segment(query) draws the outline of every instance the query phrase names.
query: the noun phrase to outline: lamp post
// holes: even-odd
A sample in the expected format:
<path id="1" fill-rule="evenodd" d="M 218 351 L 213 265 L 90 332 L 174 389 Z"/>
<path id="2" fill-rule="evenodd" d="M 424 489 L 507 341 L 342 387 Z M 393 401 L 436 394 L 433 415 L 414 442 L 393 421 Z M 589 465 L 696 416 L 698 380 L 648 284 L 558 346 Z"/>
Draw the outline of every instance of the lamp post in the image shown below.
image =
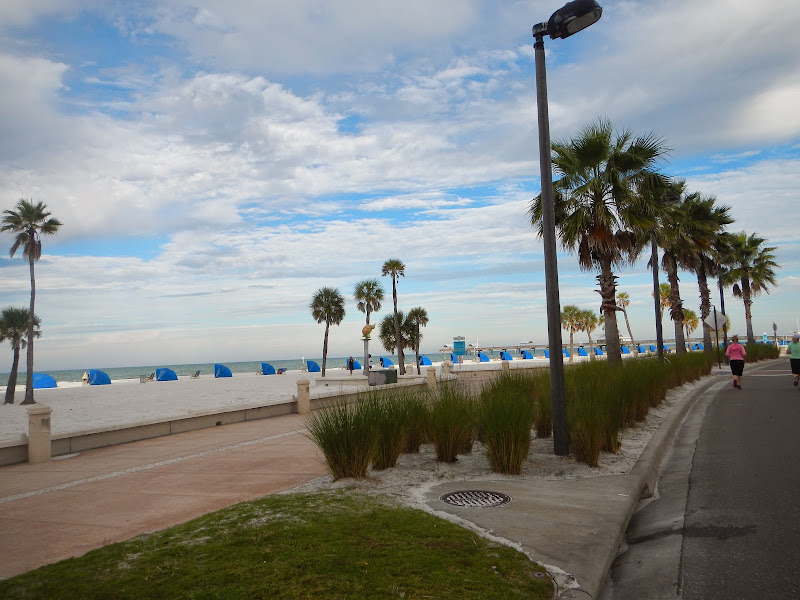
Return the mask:
<path id="1" fill-rule="evenodd" d="M 569 455 L 569 444 L 567 428 L 559 293 L 551 155 L 544 44 L 544 36 L 549 35 L 551 39 L 566 38 L 590 26 L 600 19 L 603 10 L 595 0 L 573 0 L 552 14 L 548 21 L 535 25 L 532 30 L 534 39 L 538 116 L 540 169 L 546 290 L 552 414 L 553 424 L 554 454 L 562 456 Z"/>

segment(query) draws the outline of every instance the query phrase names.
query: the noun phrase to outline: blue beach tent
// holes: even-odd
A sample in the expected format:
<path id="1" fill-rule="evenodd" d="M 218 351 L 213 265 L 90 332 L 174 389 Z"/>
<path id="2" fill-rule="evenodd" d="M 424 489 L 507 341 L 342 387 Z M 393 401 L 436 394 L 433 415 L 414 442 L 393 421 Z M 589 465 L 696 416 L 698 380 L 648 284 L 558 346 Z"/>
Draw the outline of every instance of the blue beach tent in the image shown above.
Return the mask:
<path id="1" fill-rule="evenodd" d="M 649 350 L 654 353 L 657 352 L 657 347 L 654 345 L 649 345 Z"/>
<path id="2" fill-rule="evenodd" d="M 449 356 L 450 357 L 449 360 L 454 364 L 458 364 L 458 358 L 454 353 L 450 353 Z"/>
<path id="3" fill-rule="evenodd" d="M 524 359 L 533 359 L 533 356 L 530 351 L 526 350 L 522 350 L 521 352 L 523 360 Z"/>
<path id="4" fill-rule="evenodd" d="M 482 352 L 481 352 L 479 353 L 478 354 L 479 362 L 490 362 L 489 359 L 488 355 Z"/>
<path id="5" fill-rule="evenodd" d="M 630 351 L 627 346 L 621 346 L 620 351 L 621 349 L 621 354 L 631 354 Z"/>
<path id="6" fill-rule="evenodd" d="M 502 351 L 501 350 L 500 355 L 501 360 L 508 361 L 509 361 L 513 360 L 512 356 L 507 352 L 506 351 Z"/>
<path id="7" fill-rule="evenodd" d="M 308 360 L 310 361 L 307 361 L 307 369 L 309 373 L 314 372 L 321 372 L 321 368 L 317 362 Z"/>
<path id="8" fill-rule="evenodd" d="M 93 369 L 89 371 L 89 385 L 107 385 L 111 384 L 110 378 L 105 372 L 98 370 Z"/>
<path id="9" fill-rule="evenodd" d="M 643 346 L 639 345 L 637 345 L 636 348 L 637 348 L 637 352 L 642 354 L 646 353 L 646 351 Z"/>
<path id="10" fill-rule="evenodd" d="M 56 380 L 51 376 L 47 374 L 34 373 L 32 377 L 33 381 L 33 389 L 38 389 L 53 388 L 57 387 Z"/>
<path id="11" fill-rule="evenodd" d="M 272 375 L 276 374 L 276 371 L 274 367 L 268 363 L 262 362 L 261 365 L 261 373 L 264 375 Z"/>
<path id="12" fill-rule="evenodd" d="M 232 377 L 232 374 L 230 370 L 227 366 L 219 364 L 215 364 L 214 367 L 215 378 L 221 378 Z"/>
<path id="13" fill-rule="evenodd" d="M 432 366 L 432 364 L 431 360 L 427 357 L 423 355 L 421 355 L 419 361 L 420 366 Z"/>
<path id="14" fill-rule="evenodd" d="M 379 362 L 382 367 L 386 368 L 394 366 L 394 363 L 388 358 L 383 357 L 379 359 Z"/>
<path id="15" fill-rule="evenodd" d="M 598 347 L 595 347 L 594 350 L 596 356 L 603 356 L 604 354 L 602 349 Z"/>
<path id="16" fill-rule="evenodd" d="M 571 357 L 570 356 L 570 351 L 565 348 L 563 348 L 562 351 L 563 356 L 567 358 Z"/>
<path id="17" fill-rule="evenodd" d="M 582 347 L 579 347 L 578 351 L 578 355 L 581 356 L 588 356 L 588 354 L 586 350 Z"/>
<path id="18" fill-rule="evenodd" d="M 166 368 L 160 368 L 156 370 L 156 381 L 174 381 L 178 379 L 177 375 L 173 370 Z"/>
<path id="19" fill-rule="evenodd" d="M 549 350 L 545 348 L 544 353 L 545 358 L 549 359 L 550 355 L 549 354 Z"/>
<path id="20" fill-rule="evenodd" d="M 356 370 L 361 370 L 362 368 L 360 364 L 357 360 L 353 359 L 353 369 Z M 347 368 L 347 360 L 346 360 L 344 366 L 346 370 Z"/>

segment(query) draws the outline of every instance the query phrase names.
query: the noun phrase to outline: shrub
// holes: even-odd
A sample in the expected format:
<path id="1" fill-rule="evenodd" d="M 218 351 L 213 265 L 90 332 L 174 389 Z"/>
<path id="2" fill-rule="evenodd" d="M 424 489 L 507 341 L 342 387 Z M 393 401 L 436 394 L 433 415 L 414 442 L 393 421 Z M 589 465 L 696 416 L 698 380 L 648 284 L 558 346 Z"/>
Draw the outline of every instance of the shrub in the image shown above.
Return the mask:
<path id="1" fill-rule="evenodd" d="M 503 374 L 500 378 L 493 381 L 482 390 L 480 400 L 480 426 L 483 441 L 487 448 L 488 458 L 493 471 L 506 474 L 519 474 L 528 455 L 531 441 L 531 429 L 533 422 L 533 402 L 529 396 L 530 388 L 523 377 Z"/>
<path id="2" fill-rule="evenodd" d="M 372 465 L 374 469 L 381 470 L 395 466 L 400 455 L 406 446 L 409 424 L 409 416 L 404 396 L 392 390 L 373 393 L 359 400 L 359 409 L 373 425 L 375 438 Z"/>
<path id="3" fill-rule="evenodd" d="M 358 405 L 349 406 L 344 402 L 337 402 L 331 406 L 312 413 L 306 417 L 306 424 L 311 438 L 321 450 L 325 458 L 327 467 L 335 480 L 348 477 L 365 478 L 374 452 L 375 442 L 375 428 L 368 415 L 368 411 L 360 409 Z"/>
<path id="4" fill-rule="evenodd" d="M 474 402 L 459 386 L 453 383 L 446 383 L 439 386 L 437 392 L 431 396 L 429 411 L 430 416 L 429 427 L 430 436 L 435 448 L 437 460 L 441 462 L 455 462 L 459 453 L 463 453 L 466 447 L 470 447 L 475 438 L 476 432 L 476 424 Z"/>
<path id="5" fill-rule="evenodd" d="M 424 395 L 419 393 L 407 394 L 404 400 L 406 409 L 407 421 L 407 427 L 406 444 L 404 450 L 407 453 L 419 453 L 421 444 L 428 442 L 429 436 L 428 430 L 429 424 L 429 419 L 428 404 Z"/>

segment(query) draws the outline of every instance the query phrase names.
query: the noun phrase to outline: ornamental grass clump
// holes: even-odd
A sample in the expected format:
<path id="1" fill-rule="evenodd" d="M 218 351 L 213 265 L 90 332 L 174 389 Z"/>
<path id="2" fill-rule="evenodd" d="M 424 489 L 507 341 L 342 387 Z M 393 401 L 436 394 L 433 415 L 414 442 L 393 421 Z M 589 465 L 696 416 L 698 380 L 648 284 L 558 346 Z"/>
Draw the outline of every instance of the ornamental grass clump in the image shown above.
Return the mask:
<path id="1" fill-rule="evenodd" d="M 306 424 L 311 438 L 322 451 L 327 466 L 334 480 L 348 477 L 365 479 L 375 450 L 375 428 L 368 411 L 360 407 L 360 403 L 353 406 L 341 401 L 326 408 L 314 412 L 306 417 Z"/>
<path id="2" fill-rule="evenodd" d="M 400 455 L 406 447 L 406 442 L 409 426 L 409 416 L 404 395 L 394 391 L 381 391 L 369 395 L 359 401 L 359 411 L 363 411 L 364 415 L 373 424 L 375 437 L 372 464 L 374 469 L 381 470 L 395 466 Z"/>
<path id="3" fill-rule="evenodd" d="M 439 386 L 437 392 L 431 396 L 429 407 L 429 433 L 436 452 L 436 460 L 442 462 L 456 462 L 458 453 L 464 453 L 473 443 L 476 433 L 475 402 L 460 387 L 453 383 L 447 383 Z"/>
<path id="4" fill-rule="evenodd" d="M 487 449 L 487 454 L 492 470 L 499 473 L 515 475 L 520 474 L 530 448 L 534 411 L 534 404 L 530 395 L 530 389 L 524 377 L 505 374 L 484 387 L 481 393 L 479 410 L 482 439 Z"/>
<path id="5" fill-rule="evenodd" d="M 429 408 L 426 395 L 419 393 L 410 393 L 405 396 L 404 401 L 406 409 L 407 421 L 407 431 L 405 447 L 403 451 L 406 453 L 419 453 L 421 445 L 429 440 Z"/>

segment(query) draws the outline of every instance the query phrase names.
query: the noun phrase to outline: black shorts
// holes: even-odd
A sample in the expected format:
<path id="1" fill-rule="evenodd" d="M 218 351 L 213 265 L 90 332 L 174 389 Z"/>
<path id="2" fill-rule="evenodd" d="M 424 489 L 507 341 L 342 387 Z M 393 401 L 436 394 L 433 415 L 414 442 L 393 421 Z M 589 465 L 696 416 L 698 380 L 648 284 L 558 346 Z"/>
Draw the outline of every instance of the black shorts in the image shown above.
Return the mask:
<path id="1" fill-rule="evenodd" d="M 800 375 L 800 359 L 790 358 L 790 362 L 791 370 L 794 375 Z"/>
<path id="2" fill-rule="evenodd" d="M 744 360 L 730 360 L 730 366 L 732 374 L 738 376 L 742 376 L 745 362 Z"/>

